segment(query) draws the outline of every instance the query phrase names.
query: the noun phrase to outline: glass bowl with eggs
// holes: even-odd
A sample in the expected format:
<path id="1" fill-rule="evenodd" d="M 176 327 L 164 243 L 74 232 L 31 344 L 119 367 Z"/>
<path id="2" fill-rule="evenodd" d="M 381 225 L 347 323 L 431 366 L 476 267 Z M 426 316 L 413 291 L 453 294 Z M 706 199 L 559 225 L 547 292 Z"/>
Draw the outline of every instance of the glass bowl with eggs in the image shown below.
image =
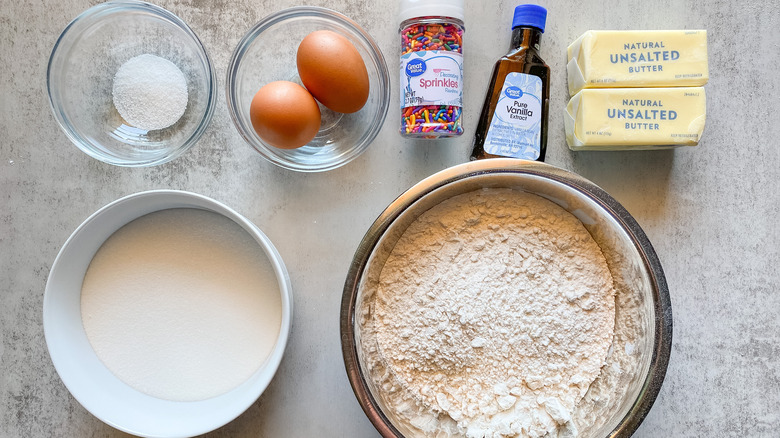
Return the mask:
<path id="1" fill-rule="evenodd" d="M 313 172 L 335 169 L 353 160 L 363 152 L 379 132 L 386 116 L 390 98 L 389 74 L 383 55 L 371 36 L 351 19 L 337 12 L 320 7 L 300 6 L 282 10 L 261 20 L 240 41 L 229 63 L 226 82 L 228 107 L 235 125 L 242 137 L 265 158 L 278 166 L 296 171 Z"/>
<path id="2" fill-rule="evenodd" d="M 160 7 L 139 1 L 124 0 L 106 2 L 90 8 L 74 19 L 59 36 L 49 59 L 47 77 L 48 96 L 55 118 L 69 139 L 87 155 L 109 164 L 130 167 L 159 165 L 176 158 L 193 146 L 205 131 L 212 117 L 216 102 L 216 80 L 213 66 L 204 47 L 196 35 L 179 17 Z"/>

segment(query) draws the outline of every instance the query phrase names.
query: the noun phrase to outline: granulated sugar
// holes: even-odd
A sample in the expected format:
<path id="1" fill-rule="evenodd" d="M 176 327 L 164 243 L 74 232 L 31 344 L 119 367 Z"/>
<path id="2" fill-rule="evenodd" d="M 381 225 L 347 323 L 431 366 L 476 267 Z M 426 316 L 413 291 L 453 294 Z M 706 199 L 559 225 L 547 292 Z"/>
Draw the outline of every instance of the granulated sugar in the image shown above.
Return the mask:
<path id="1" fill-rule="evenodd" d="M 115 74 L 112 91 L 114 106 L 129 125 L 147 131 L 163 129 L 175 124 L 184 114 L 188 101 L 188 91 L 186 78 L 180 69 L 173 63 L 163 58 L 149 54 L 143 54 L 132 58 L 123 64 Z"/>
<path id="2" fill-rule="evenodd" d="M 385 391 L 384 398 L 397 417 L 406 419 L 412 431 L 430 436 L 510 437 L 574 436 L 577 432 L 571 420 L 572 412 L 599 374 L 612 343 L 615 320 L 615 295 L 611 275 L 601 250 L 582 224 L 564 209 L 541 197 L 513 190 L 495 189 L 472 192 L 452 198 L 427 211 L 407 229 L 384 264 L 364 332 L 372 379 Z"/>
<path id="3" fill-rule="evenodd" d="M 262 249 L 247 232 L 230 220 L 215 213 L 192 209 L 171 209 L 149 214 L 133 221 L 114 233 L 101 247 L 94 257 L 84 278 L 81 300 L 82 322 L 90 343 L 99 358 L 113 374 L 130 386 L 151 396 L 174 401 L 197 401 L 220 395 L 240 385 L 259 368 L 272 351 L 281 326 L 281 301 L 278 283 L 271 264 Z"/>

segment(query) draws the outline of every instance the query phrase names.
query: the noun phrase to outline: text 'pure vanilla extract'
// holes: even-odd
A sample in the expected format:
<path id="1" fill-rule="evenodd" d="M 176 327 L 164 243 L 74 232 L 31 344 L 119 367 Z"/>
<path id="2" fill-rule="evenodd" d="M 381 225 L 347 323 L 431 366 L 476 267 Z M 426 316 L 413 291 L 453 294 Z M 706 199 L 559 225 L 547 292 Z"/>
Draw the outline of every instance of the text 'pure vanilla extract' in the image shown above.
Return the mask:
<path id="1" fill-rule="evenodd" d="M 543 161 L 546 151 L 550 69 L 539 55 L 541 35 L 544 31 L 547 12 L 544 8 L 531 4 L 516 6 L 514 14 L 511 47 L 509 53 L 499 59 L 495 64 L 477 127 L 471 159 L 507 157 Z"/>

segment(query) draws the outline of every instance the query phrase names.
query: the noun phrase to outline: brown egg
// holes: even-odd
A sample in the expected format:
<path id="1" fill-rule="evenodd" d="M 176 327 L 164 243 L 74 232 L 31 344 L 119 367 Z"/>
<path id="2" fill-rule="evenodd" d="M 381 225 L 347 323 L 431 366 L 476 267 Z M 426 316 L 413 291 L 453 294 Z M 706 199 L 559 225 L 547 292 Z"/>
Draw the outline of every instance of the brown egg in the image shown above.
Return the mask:
<path id="1" fill-rule="evenodd" d="M 347 38 L 332 31 L 320 30 L 308 34 L 300 44 L 297 53 L 297 66 L 299 75 L 304 85 L 318 101 L 331 110 L 343 113 L 352 113 L 361 109 L 367 101 L 369 93 L 369 80 L 366 67 L 361 56 L 355 47 Z"/>
<path id="2" fill-rule="evenodd" d="M 321 121 L 321 116 L 318 104 L 309 92 L 301 86 L 295 83 L 287 81 L 275 81 L 264 86 L 255 94 L 250 107 L 250 119 L 255 130 L 262 140 L 275 147 L 285 149 L 294 149 L 305 145 L 313 139 L 319 130 Z"/>

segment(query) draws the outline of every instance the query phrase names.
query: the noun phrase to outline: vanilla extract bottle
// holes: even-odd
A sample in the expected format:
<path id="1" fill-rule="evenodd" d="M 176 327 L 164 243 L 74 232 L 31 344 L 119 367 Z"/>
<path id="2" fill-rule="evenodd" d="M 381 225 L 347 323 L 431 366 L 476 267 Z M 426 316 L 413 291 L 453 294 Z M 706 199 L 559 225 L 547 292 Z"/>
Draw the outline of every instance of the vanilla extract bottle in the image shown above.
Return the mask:
<path id="1" fill-rule="evenodd" d="M 546 151 L 550 68 L 539 55 L 541 36 L 545 28 L 547 12 L 545 8 L 537 5 L 526 4 L 515 7 L 512 27 L 511 50 L 495 63 L 476 131 L 471 159 L 498 158 L 505 157 L 544 161 Z"/>

